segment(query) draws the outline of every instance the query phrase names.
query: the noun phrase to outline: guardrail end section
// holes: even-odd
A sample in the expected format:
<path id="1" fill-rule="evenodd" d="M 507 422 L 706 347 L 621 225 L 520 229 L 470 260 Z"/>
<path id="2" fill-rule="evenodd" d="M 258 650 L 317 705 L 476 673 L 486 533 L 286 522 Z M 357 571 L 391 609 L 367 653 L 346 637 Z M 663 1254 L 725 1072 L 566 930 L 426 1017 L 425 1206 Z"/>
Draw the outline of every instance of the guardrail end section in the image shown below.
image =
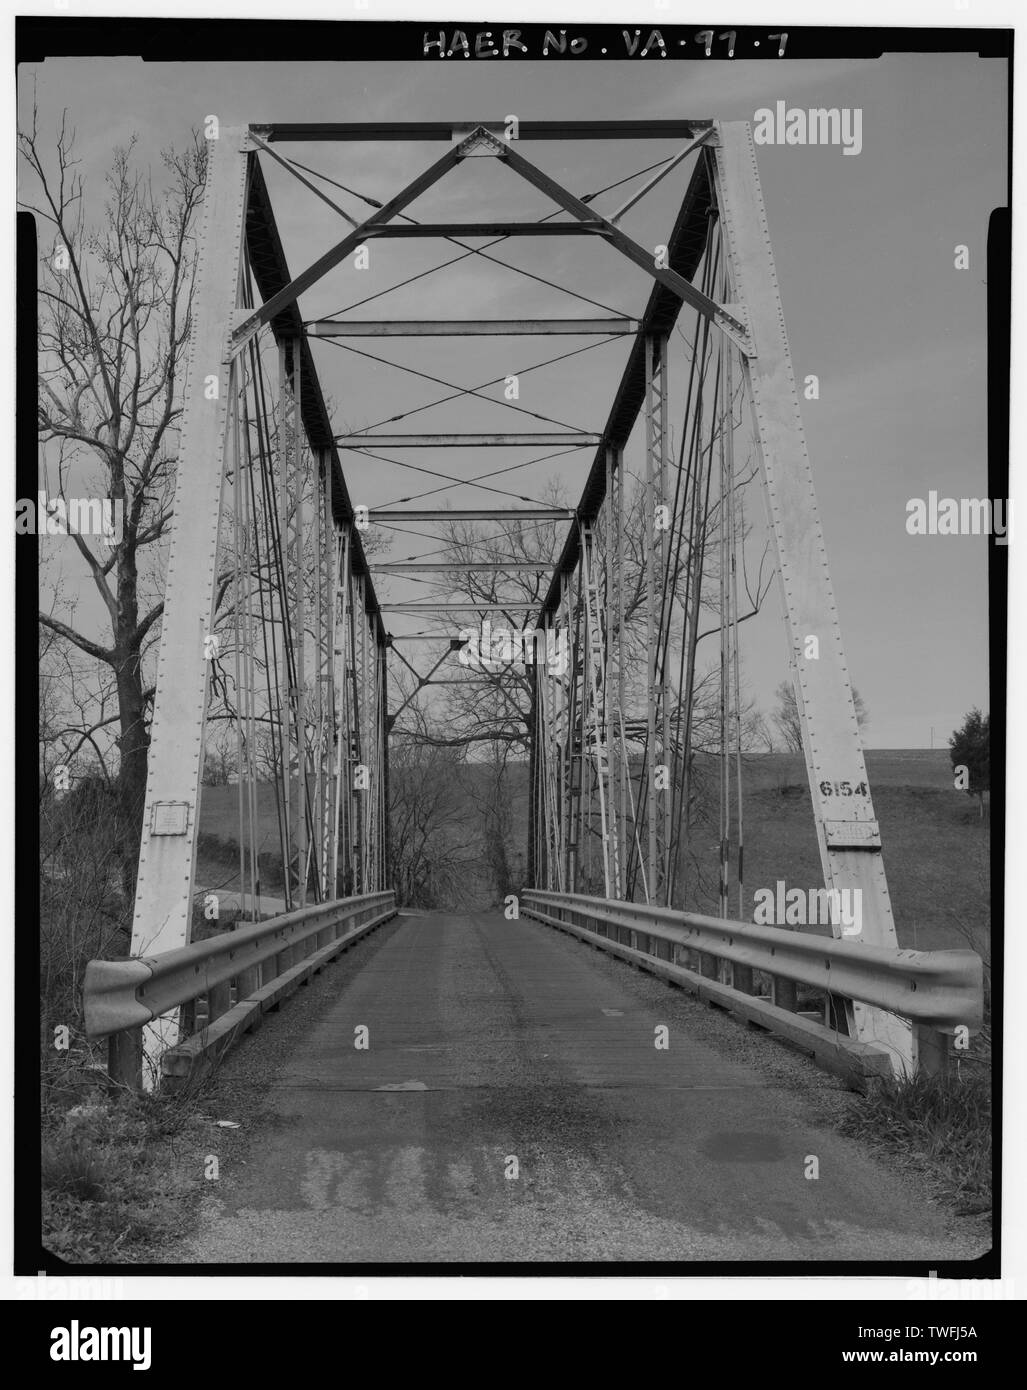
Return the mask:
<path id="1" fill-rule="evenodd" d="M 151 965 L 140 958 L 120 961 L 93 960 L 87 963 L 84 977 L 83 994 L 85 1029 L 87 1037 L 98 1038 L 140 1025 L 151 1020 L 151 1011 L 136 998 L 136 989 L 152 977 Z"/>

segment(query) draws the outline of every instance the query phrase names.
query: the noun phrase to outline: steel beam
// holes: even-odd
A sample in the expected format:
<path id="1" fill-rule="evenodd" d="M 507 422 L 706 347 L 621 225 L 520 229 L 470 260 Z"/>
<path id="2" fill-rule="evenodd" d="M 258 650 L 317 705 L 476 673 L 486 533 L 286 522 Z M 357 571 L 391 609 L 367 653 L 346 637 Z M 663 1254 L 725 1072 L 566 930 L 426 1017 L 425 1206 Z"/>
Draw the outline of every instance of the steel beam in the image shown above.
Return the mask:
<path id="1" fill-rule="evenodd" d="M 374 520 L 405 521 L 409 522 L 486 520 L 503 521 L 510 519 L 539 520 L 572 520 L 576 514 L 572 508 L 532 508 L 397 510 L 371 508 L 369 516 Z"/>
<path id="2" fill-rule="evenodd" d="M 323 447 L 329 452 L 332 474 L 332 511 L 337 524 L 349 528 L 350 553 L 349 566 L 354 576 L 365 578 L 364 594 L 368 614 L 376 614 L 376 599 L 358 534 L 352 529 L 354 513 L 337 448 L 332 438 L 332 427 L 308 342 L 302 332 L 302 323 L 296 304 L 292 302 L 270 321 L 270 325 L 277 341 L 300 342 L 302 418 L 306 435 L 312 447 Z M 261 166 L 255 154 L 249 156 L 249 184 L 246 215 L 246 243 L 250 265 L 261 298 L 268 302 L 292 280 L 275 220 Z M 384 641 L 384 627 L 377 621 L 377 640 Z"/>
<path id="3" fill-rule="evenodd" d="M 520 601 L 510 602 L 494 601 L 441 602 L 437 603 L 420 602 L 402 603 L 385 603 L 381 605 L 382 612 L 400 612 L 413 615 L 428 612 L 467 611 L 535 611 L 540 604 Z"/>
<path id="4" fill-rule="evenodd" d="M 608 447 L 606 451 L 606 489 L 608 561 L 607 591 L 609 600 L 607 628 L 610 663 L 607 694 L 608 708 L 616 712 L 610 716 L 611 726 L 616 729 L 615 767 L 616 773 L 614 790 L 616 794 L 618 874 L 617 897 L 626 896 L 626 878 L 629 855 L 628 806 L 630 802 L 634 825 L 634 800 L 629 796 L 631 772 L 626 750 L 624 722 L 626 672 L 624 650 L 624 561 L 625 539 L 623 497 L 623 449 Z"/>
<path id="5" fill-rule="evenodd" d="M 589 738 L 593 762 L 589 761 L 589 773 L 598 796 L 604 895 L 607 899 L 617 895 L 619 872 L 615 807 L 612 794 L 607 645 L 609 634 L 607 599 L 609 573 L 600 559 L 600 548 L 593 529 L 586 530 L 582 561 L 585 603 L 585 636 L 582 740 Z"/>
<path id="6" fill-rule="evenodd" d="M 663 590 L 666 578 L 665 530 L 656 526 L 656 507 L 665 505 L 668 442 L 667 435 L 667 341 L 665 335 L 651 335 L 647 340 L 645 427 L 646 470 L 645 475 L 646 499 L 643 546 L 646 575 L 647 656 L 648 660 L 646 703 L 647 711 L 646 741 L 647 863 L 646 887 L 648 903 L 659 906 L 666 887 L 666 790 L 657 787 L 656 768 L 665 764 L 667 753 L 666 727 L 667 697 L 665 686 L 665 661 L 661 661 L 660 639 L 666 619 L 666 596 Z"/>
<path id="7" fill-rule="evenodd" d="M 198 235 L 197 272 L 166 582 L 166 596 L 161 632 L 133 924 L 131 953 L 139 957 L 179 948 L 190 941 L 191 887 L 194 875 L 211 647 L 204 639 L 213 632 L 218 530 L 225 468 L 229 406 L 237 382 L 230 366 L 226 329 L 237 306 L 246 197 L 247 160 L 243 149 L 244 131 L 222 128 L 219 140 L 213 142 Z M 176 1016 L 146 1042 L 150 1056 L 175 1043 L 178 1025 Z M 218 386 L 213 400 L 211 382 Z"/>
<path id="8" fill-rule="evenodd" d="M 283 686 L 280 695 L 284 726 L 284 752 L 285 804 L 288 808 L 288 831 L 287 900 L 292 907 L 306 906 L 307 862 L 306 813 L 305 801 L 306 749 L 304 634 L 305 537 L 302 496 L 304 483 L 303 446 L 299 406 L 301 372 L 290 379 L 287 368 L 286 344 L 279 343 L 279 395 L 280 427 L 278 431 L 279 495 L 279 528 L 282 549 L 283 609 L 283 629 L 292 631 L 291 663 L 287 653 L 282 669 Z M 295 879 L 291 867 L 295 860 Z"/>
<path id="9" fill-rule="evenodd" d="M 504 153 L 504 163 L 584 224 L 600 223 L 602 233 L 613 246 L 647 273 L 716 324 L 745 354 L 751 350 L 747 326 L 737 315 L 712 300 L 672 268 L 661 264 L 651 250 L 639 245 L 607 219 L 597 218 L 594 210 L 508 145 Z"/>
<path id="10" fill-rule="evenodd" d="M 499 151 L 507 165 L 574 217 L 585 229 L 598 231 L 625 256 L 717 324 L 745 352 L 751 351 L 745 323 L 735 315 L 711 300 L 670 267 L 660 264 L 650 251 L 636 243 L 606 219 L 597 216 L 589 206 L 514 150 L 508 141 Z M 232 335 L 235 345 L 243 345 L 258 327 L 290 304 L 369 237 L 380 233 L 398 213 L 451 170 L 487 131 L 478 126 L 398 194 L 259 309 L 245 318 Z M 408 235 L 395 229 L 391 235 Z M 424 234 L 420 226 L 412 231 Z"/>
<path id="11" fill-rule="evenodd" d="M 669 160 L 639 189 L 634 192 L 609 218 L 609 222 L 615 225 L 640 201 L 682 162 L 686 157 L 694 152 L 707 141 L 712 133 L 712 128 L 701 133 L 696 140 L 681 150 Z"/>
<path id="12" fill-rule="evenodd" d="M 253 123 L 250 128 L 268 141 L 320 142 L 351 141 L 375 142 L 400 140 L 450 142 L 459 134 L 480 125 L 492 133 L 503 137 L 508 125 L 504 122 L 431 122 L 325 123 Z M 519 121 L 517 135 L 519 140 L 643 140 L 689 138 L 713 124 L 710 118 L 612 121 Z"/>
<path id="13" fill-rule="evenodd" d="M 826 886 L 859 891 L 863 910 L 861 940 L 869 946 L 898 948 L 895 927 L 828 564 L 770 242 L 751 129 L 747 123 L 718 124 L 718 147 L 715 151 L 716 188 L 734 295 L 745 300 L 760 353 L 753 359 L 742 358 L 742 372 L 748 390 L 782 589 L 804 752 Z M 885 1044 L 906 1071 L 915 1067 L 917 1042 L 907 1022 L 881 1010 L 855 1005 L 859 1040 Z M 818 638 L 818 658 L 805 658 L 808 637 Z"/>
<path id="14" fill-rule="evenodd" d="M 314 454 L 314 480 L 316 504 L 314 523 L 316 562 L 315 617 L 314 627 L 317 657 L 315 761 L 315 806 L 317 834 L 320 901 L 335 896 L 333 869 L 332 767 L 334 744 L 337 733 L 335 721 L 334 676 L 335 604 L 337 600 L 337 547 L 331 512 L 330 483 L 332 477 L 325 450 L 316 450 Z"/>
<path id="15" fill-rule="evenodd" d="M 568 431 L 548 433 L 522 433 L 410 434 L 340 435 L 335 437 L 338 445 L 345 448 L 379 447 L 398 448 L 436 447 L 440 448 L 469 447 L 550 447 L 564 445 L 576 447 L 589 447 L 600 443 L 601 436 L 594 433 L 580 433 Z"/>
<path id="16" fill-rule="evenodd" d="M 547 575 L 551 567 L 549 562 L 501 560 L 496 561 L 422 562 L 415 561 L 393 562 L 381 562 L 376 567 L 376 571 L 382 573 L 405 572 L 435 572 L 528 571 Z"/>
<path id="17" fill-rule="evenodd" d="M 369 227 L 365 234 L 368 238 L 383 239 L 404 239 L 470 237 L 502 238 L 521 237 L 555 237 L 606 233 L 606 224 L 594 218 L 588 221 L 562 222 L 522 222 L 500 221 L 489 222 L 419 223 L 414 224 L 392 223 Z"/>
<path id="18" fill-rule="evenodd" d="M 250 138 L 253 143 L 293 176 L 310 192 L 334 211 L 353 227 L 359 226 L 357 221 L 308 179 L 291 162 L 280 155 L 250 129 Z"/>
<path id="19" fill-rule="evenodd" d="M 654 284 L 642 315 L 640 330 L 634 341 L 603 432 L 603 439 L 620 451 L 627 444 L 645 400 L 645 335 L 654 331 L 671 332 L 681 313 L 682 300 L 661 283 Z M 669 265 L 684 277 L 694 277 L 701 262 L 707 239 L 712 201 L 709 156 L 701 156 L 694 168 L 671 233 L 666 240 Z M 598 514 L 606 492 L 606 450 L 602 445 L 595 455 L 543 607 L 544 614 L 555 613 L 559 608 L 562 578 L 575 567 L 581 551 L 580 525 L 592 521 Z"/>
<path id="20" fill-rule="evenodd" d="M 307 335 L 323 338 L 356 337 L 515 336 L 540 335 L 624 335 L 636 333 L 640 321 L 631 318 L 615 317 L 611 318 L 594 318 L 490 320 L 486 319 L 349 321 L 336 319 L 316 320 L 305 324 Z"/>
<path id="21" fill-rule="evenodd" d="M 275 294 L 259 308 L 245 317 L 232 334 L 232 344 L 239 348 L 259 329 L 295 302 L 302 294 L 363 243 L 372 228 L 388 221 L 434 184 L 460 162 L 460 147 L 453 147 L 386 204 L 379 208 L 363 223 Z"/>
<path id="22" fill-rule="evenodd" d="M 332 859 L 330 879 L 332 896 L 346 896 L 346 879 L 349 866 L 347 828 L 350 816 L 349 785 L 350 730 L 351 726 L 347 666 L 350 595 L 349 569 L 350 547 L 349 526 L 344 526 L 339 533 L 332 578 L 333 610 L 332 645 L 332 679 L 336 709 L 336 722 L 332 771 Z M 343 883 L 339 882 L 340 860 L 343 873 Z"/>

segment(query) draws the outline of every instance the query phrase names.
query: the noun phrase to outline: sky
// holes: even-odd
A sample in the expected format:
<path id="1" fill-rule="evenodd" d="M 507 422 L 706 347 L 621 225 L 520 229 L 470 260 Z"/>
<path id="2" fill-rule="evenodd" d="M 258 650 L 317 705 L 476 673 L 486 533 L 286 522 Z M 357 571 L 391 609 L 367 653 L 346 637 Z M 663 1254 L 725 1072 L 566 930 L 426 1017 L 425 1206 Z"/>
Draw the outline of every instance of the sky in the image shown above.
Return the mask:
<path id="1" fill-rule="evenodd" d="M 796 376 L 818 375 L 821 397 L 803 403 L 804 421 L 850 672 L 870 712 L 869 747 L 924 747 L 943 746 L 970 706 L 988 704 L 987 543 L 983 536 L 908 536 L 905 511 L 911 497 L 986 497 L 986 242 L 989 213 L 1006 198 L 1006 76 L 1004 64 L 967 55 L 922 55 L 845 62 L 619 65 L 347 64 L 149 64 L 121 59 L 49 61 L 20 75 L 23 99 L 34 70 L 41 131 L 53 131 L 63 106 L 68 108 L 93 208 L 113 148 L 136 133 L 140 160 L 157 166 L 160 147 L 181 143 L 212 112 L 224 125 L 296 120 L 531 120 L 702 117 L 752 121 L 758 108 L 775 105 L 861 108 L 863 147 L 854 158 L 837 146 L 761 146 L 759 169 Z M 597 310 L 476 258 L 357 310 L 351 316 L 443 317 L 599 314 Z M 640 312 L 648 292 L 649 278 L 606 246 L 576 238 L 507 243 L 496 255 L 627 314 Z M 320 343 L 314 356 L 342 430 L 365 428 L 445 393 L 445 389 Z M 519 405 L 580 429 L 601 430 L 628 349 L 623 341 L 596 347 L 550 372 L 523 375 Z M 416 366 L 458 386 L 476 385 L 580 344 L 580 339 L 451 341 L 360 343 L 392 362 Z M 532 218 L 550 210 L 540 196 L 489 160 L 467 161 L 412 210 L 420 219 Z M 279 146 L 358 192 L 385 200 L 442 153 L 439 144 Z M 369 271 L 340 267 L 299 301 L 304 318 L 331 313 L 457 253 L 449 245 L 375 242 Z M 676 151 L 676 142 L 525 144 L 520 151 L 579 194 L 601 187 Z M 262 160 L 293 275 L 341 237 L 346 225 L 266 158 Z M 745 625 L 743 652 L 748 690 L 766 711 L 788 670 L 785 632 L 776 586 L 759 618 Z M 352 499 L 378 507 L 438 485 L 391 464 L 343 456 Z M 624 219 L 625 231 L 646 246 L 667 235 L 692 165 L 688 161 Z M 553 429 L 473 401 L 460 414 L 425 411 L 395 429 Z M 515 472 L 517 494 L 536 500 L 554 478 L 575 499 L 595 452 L 590 449 Z M 501 460 L 419 454 L 413 461 L 465 476 L 534 456 L 508 449 Z M 419 505 L 487 503 L 488 494 L 460 486 Z M 376 583 L 380 598 L 404 598 L 416 592 L 395 579 Z M 353 215 L 366 216 L 366 204 L 329 189 Z M 618 189 L 596 204 L 608 215 L 626 194 Z M 954 269 L 954 248 L 969 247 L 969 270 Z M 429 548 L 396 542 L 390 559 Z M 628 453 L 628 467 L 639 467 L 637 437 Z M 670 359 L 679 386 L 684 357 Z"/>

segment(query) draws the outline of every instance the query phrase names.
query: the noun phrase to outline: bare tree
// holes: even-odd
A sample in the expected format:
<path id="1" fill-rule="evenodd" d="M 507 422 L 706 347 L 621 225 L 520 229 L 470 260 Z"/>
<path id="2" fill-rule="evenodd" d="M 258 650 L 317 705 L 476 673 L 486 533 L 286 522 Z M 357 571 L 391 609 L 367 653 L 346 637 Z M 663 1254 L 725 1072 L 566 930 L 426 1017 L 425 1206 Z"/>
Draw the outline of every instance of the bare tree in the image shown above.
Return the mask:
<path id="1" fill-rule="evenodd" d="M 210 786 L 220 786 L 227 785 L 239 775 L 239 762 L 236 741 L 232 736 L 232 731 L 223 723 L 214 727 L 207 736 L 203 769 L 203 784 Z"/>
<path id="2" fill-rule="evenodd" d="M 460 774 L 462 761 L 459 750 L 408 738 L 397 741 L 390 752 L 389 803 L 391 851 L 391 880 L 400 903 L 429 908 L 452 905 L 463 897 L 469 871 L 477 859 L 479 844 L 477 830 L 467 814 L 467 798 Z"/>
<path id="3" fill-rule="evenodd" d="M 42 244 L 39 343 L 39 438 L 49 497 L 67 498 L 69 486 L 124 508 L 121 538 L 75 535 L 69 539 L 102 604 L 103 618 L 92 627 L 69 612 L 39 611 L 40 624 L 91 663 L 98 695 L 108 677 L 114 697 L 112 710 L 95 701 L 93 717 L 84 714 L 83 735 L 96 741 L 99 731 L 116 729 L 119 851 L 127 876 L 132 874 L 145 790 L 152 692 L 145 675 L 146 655 L 157 635 L 163 609 L 161 547 L 171 516 L 181 390 L 194 279 L 191 234 L 204 178 L 206 150 L 198 135 L 184 152 L 162 152 L 165 188 L 160 192 L 135 165 L 135 140 L 115 151 L 107 177 L 103 213 L 92 224 L 87 220 L 84 183 L 74 153 L 74 133 L 64 112 L 52 155 L 44 156 L 35 106 L 30 129 L 19 136 L 19 147 L 34 191 L 21 205 L 36 214 Z"/>
<path id="4" fill-rule="evenodd" d="M 487 760 L 467 766 L 469 795 L 479 814 L 484 861 L 490 873 L 496 898 L 501 904 L 520 884 L 515 879 L 515 865 L 511 849 L 514 826 L 513 802 L 516 767 L 511 765 L 511 745 L 498 740 L 489 746 Z"/>

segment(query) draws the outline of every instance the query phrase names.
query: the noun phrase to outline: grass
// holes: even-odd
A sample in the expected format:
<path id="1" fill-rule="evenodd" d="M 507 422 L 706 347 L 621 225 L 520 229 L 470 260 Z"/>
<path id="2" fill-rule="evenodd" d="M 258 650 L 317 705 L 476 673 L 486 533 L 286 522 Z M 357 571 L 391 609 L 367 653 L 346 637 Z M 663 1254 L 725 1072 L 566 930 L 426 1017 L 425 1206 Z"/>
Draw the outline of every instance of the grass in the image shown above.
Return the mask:
<path id="1" fill-rule="evenodd" d="M 972 1215 L 990 1210 L 992 1198 L 992 1130 L 990 1076 L 975 1069 L 938 1076 L 919 1075 L 913 1079 L 875 1081 L 866 1095 L 854 1099 L 839 1126 L 842 1133 L 867 1143 L 901 1168 L 923 1174 L 938 1197 L 956 1208 L 959 1215 Z"/>
<path id="2" fill-rule="evenodd" d="M 183 1146 L 188 1148 L 200 1117 L 195 1114 L 198 1092 L 169 1095 L 94 1094 L 89 1100 L 64 1112 L 53 1106 L 44 1113 L 42 1134 L 43 1246 L 68 1263 L 145 1262 L 169 1240 L 187 1228 L 197 1184 L 185 1178 L 179 1152 Z"/>
<path id="3" fill-rule="evenodd" d="M 198 837 L 196 883 L 238 890 L 238 787 L 229 785 L 213 786 L 202 787 L 200 810 L 200 833 Z M 274 787 L 270 782 L 260 782 L 256 788 L 256 807 L 255 839 L 263 889 L 267 892 L 279 892 L 283 883 L 279 826 Z"/>
<path id="4" fill-rule="evenodd" d="M 197 862 L 194 883 L 212 890 L 237 891 L 239 886 L 239 853 L 237 833 L 226 819 L 224 823 L 224 834 L 217 834 L 210 831 L 201 831 L 197 838 Z M 273 847 L 258 850 L 258 864 L 262 893 L 279 897 L 284 890 L 281 855 L 276 838 Z M 204 788 L 204 797 L 221 788 Z M 247 855 L 247 873 L 249 860 Z"/>

